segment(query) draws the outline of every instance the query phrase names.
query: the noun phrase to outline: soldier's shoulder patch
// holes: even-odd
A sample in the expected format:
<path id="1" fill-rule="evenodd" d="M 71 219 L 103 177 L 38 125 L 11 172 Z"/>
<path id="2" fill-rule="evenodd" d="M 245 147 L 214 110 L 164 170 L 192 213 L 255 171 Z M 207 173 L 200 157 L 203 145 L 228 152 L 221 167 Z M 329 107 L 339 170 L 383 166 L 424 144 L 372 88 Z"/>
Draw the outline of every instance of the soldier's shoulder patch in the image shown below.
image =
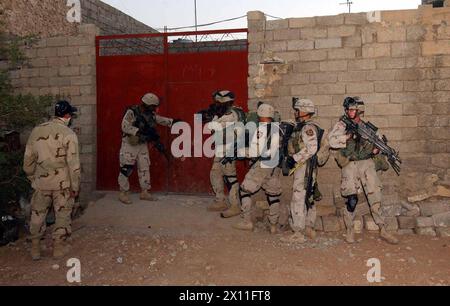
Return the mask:
<path id="1" fill-rule="evenodd" d="M 314 131 L 312 129 L 308 129 L 307 131 L 306 129 L 306 134 L 309 136 L 314 136 Z"/>

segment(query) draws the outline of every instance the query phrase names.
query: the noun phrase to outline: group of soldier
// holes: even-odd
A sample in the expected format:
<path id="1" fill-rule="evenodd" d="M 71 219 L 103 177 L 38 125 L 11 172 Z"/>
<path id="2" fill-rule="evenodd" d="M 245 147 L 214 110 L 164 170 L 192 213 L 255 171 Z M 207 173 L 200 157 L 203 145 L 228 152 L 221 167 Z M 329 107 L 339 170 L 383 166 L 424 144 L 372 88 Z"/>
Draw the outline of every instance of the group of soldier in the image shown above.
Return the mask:
<path id="1" fill-rule="evenodd" d="M 345 119 L 358 123 L 364 115 L 364 102 L 357 97 L 347 97 L 344 102 L 344 116 L 339 120 L 326 137 L 322 137 L 323 131 L 314 120 L 316 109 L 313 101 L 306 99 L 294 99 L 293 106 L 295 117 L 289 124 L 293 127 L 287 138 L 287 151 L 275 166 L 267 166 L 269 158 L 260 152 L 249 157 L 250 167 L 242 183 L 237 180 L 236 158 L 226 160 L 218 153 L 214 159 L 210 173 L 211 186 L 215 194 L 215 201 L 207 210 L 218 212 L 224 219 L 240 215 L 240 221 L 233 225 L 234 229 L 252 231 L 255 226 L 252 215 L 254 197 L 261 189 L 265 193 L 269 207 L 270 232 L 274 234 L 290 227 L 292 234 L 281 237 L 284 242 L 304 243 L 307 239 L 315 239 L 316 210 L 311 187 L 317 187 L 317 166 L 326 162 L 330 154 L 334 156 L 341 170 L 341 192 L 346 201 L 344 220 L 347 228 L 346 241 L 351 244 L 355 241 L 353 222 L 359 194 L 365 194 L 375 221 L 380 229 L 380 237 L 392 244 L 397 244 L 398 240 L 386 230 L 384 217 L 381 209 L 382 197 L 382 185 L 377 173 L 376 159 L 380 158 L 379 149 L 371 143 L 349 131 Z M 61 257 L 67 254 L 70 246 L 68 242 L 71 234 L 71 213 L 80 189 L 80 165 L 77 136 L 69 127 L 78 110 L 66 101 L 60 101 L 55 105 L 55 118 L 34 128 L 27 143 L 24 159 L 24 169 L 35 191 L 31 201 L 32 210 L 30 228 L 32 245 L 31 254 L 33 260 L 41 259 L 40 242 L 46 229 L 46 216 L 53 204 L 56 220 L 53 233 L 54 246 L 53 257 Z M 159 97 L 151 92 L 143 96 L 139 105 L 127 108 L 121 124 L 123 138 L 120 151 L 120 168 L 118 183 L 120 187 L 119 200 L 126 205 L 132 204 L 129 195 L 130 186 L 129 179 L 136 164 L 141 190 L 140 199 L 146 201 L 157 201 L 156 197 L 151 194 L 149 142 L 160 151 L 164 150 L 155 128 L 158 124 L 169 127 L 180 121 L 158 115 L 156 111 L 160 103 Z M 224 129 L 250 115 L 245 115 L 242 110 L 234 105 L 235 94 L 227 90 L 213 92 L 213 102 L 208 113 L 208 124 Z M 280 119 L 278 113 L 271 104 L 260 102 L 254 116 L 258 129 L 250 137 L 248 146 L 252 147 L 262 139 L 269 143 L 279 143 L 285 135 L 270 132 L 271 125 Z M 282 174 L 293 175 L 292 197 L 289 207 L 289 226 L 279 224 L 282 189 Z M 289 174 L 285 173 L 283 166 Z"/>

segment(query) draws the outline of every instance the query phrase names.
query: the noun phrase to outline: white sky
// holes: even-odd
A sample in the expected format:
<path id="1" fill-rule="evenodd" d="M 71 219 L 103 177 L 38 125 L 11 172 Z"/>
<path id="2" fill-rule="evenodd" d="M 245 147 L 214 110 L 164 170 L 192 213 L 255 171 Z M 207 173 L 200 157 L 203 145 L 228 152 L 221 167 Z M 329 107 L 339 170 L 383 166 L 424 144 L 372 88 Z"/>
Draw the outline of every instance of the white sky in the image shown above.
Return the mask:
<path id="1" fill-rule="evenodd" d="M 348 12 L 348 6 L 339 4 L 347 0 L 197 0 L 198 25 L 245 15 L 248 11 L 259 10 L 267 14 L 282 18 L 333 15 Z M 128 14 L 138 20 L 156 29 L 166 26 L 170 28 L 195 25 L 194 12 L 194 0 L 101 0 Z M 421 4 L 421 0 L 353 0 L 352 13 L 379 10 L 415 9 Z M 235 21 L 199 28 L 203 30 L 214 29 L 247 28 L 247 22 L 244 18 Z"/>

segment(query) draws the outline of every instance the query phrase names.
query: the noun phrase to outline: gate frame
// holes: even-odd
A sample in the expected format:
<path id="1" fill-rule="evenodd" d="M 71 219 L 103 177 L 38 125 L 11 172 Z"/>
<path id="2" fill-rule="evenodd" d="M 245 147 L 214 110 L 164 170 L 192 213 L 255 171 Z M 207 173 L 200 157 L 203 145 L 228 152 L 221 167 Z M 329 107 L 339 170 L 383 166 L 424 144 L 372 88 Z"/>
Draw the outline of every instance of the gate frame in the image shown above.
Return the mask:
<path id="1" fill-rule="evenodd" d="M 164 94 L 167 98 L 169 94 L 169 73 L 168 69 L 169 65 L 169 37 L 178 36 L 212 35 L 219 34 L 246 33 L 248 34 L 248 28 L 239 28 L 235 29 L 213 30 L 194 31 L 172 32 L 166 32 L 135 34 L 126 34 L 104 35 L 95 36 L 95 50 L 96 66 L 99 62 L 101 48 L 100 43 L 103 40 L 125 39 L 142 38 L 147 38 L 151 37 L 158 38 L 158 37 L 163 39 L 163 53 L 161 54 L 164 58 Z M 97 91 L 96 98 L 96 105 L 99 105 L 99 101 L 100 97 L 98 93 L 99 79 L 99 74 L 96 72 L 96 87 Z M 247 36 L 246 50 L 248 53 L 248 38 Z M 122 56 L 137 56 L 134 54 L 125 55 L 119 55 Z M 96 164 L 98 159 L 98 154 L 96 154 Z M 97 111 L 97 123 L 99 114 Z M 99 135 L 97 129 L 97 140 Z M 165 193 L 169 194 L 168 189 Z M 96 176 L 99 175 L 96 170 Z M 193 42 L 197 44 L 201 42 Z M 216 50 L 211 52 L 217 52 Z M 168 186 L 168 181 L 166 185 Z"/>

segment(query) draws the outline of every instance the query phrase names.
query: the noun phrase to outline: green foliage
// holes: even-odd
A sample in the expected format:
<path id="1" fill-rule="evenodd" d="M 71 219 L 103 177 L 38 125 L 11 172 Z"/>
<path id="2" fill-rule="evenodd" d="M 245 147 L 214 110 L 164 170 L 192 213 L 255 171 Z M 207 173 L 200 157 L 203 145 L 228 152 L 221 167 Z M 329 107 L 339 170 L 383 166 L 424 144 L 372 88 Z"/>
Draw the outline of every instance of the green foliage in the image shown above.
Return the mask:
<path id="1" fill-rule="evenodd" d="M 14 130 L 21 132 L 36 125 L 48 117 L 48 109 L 55 98 L 51 96 L 39 96 L 15 94 L 11 85 L 10 76 L 10 72 L 19 68 L 26 63 L 26 58 L 21 50 L 21 46 L 32 44 L 34 38 L 30 37 L 22 38 L 8 36 L 0 30 L 0 61 L 9 64 L 0 66 L 0 135 L 9 130 Z M 31 186 L 22 169 L 23 159 L 23 150 L 14 152 L 10 152 L 4 144 L 2 147 L 0 142 L 0 210 L 10 211 L 13 206 L 17 206 L 20 196 L 28 197 L 31 191 Z"/>

